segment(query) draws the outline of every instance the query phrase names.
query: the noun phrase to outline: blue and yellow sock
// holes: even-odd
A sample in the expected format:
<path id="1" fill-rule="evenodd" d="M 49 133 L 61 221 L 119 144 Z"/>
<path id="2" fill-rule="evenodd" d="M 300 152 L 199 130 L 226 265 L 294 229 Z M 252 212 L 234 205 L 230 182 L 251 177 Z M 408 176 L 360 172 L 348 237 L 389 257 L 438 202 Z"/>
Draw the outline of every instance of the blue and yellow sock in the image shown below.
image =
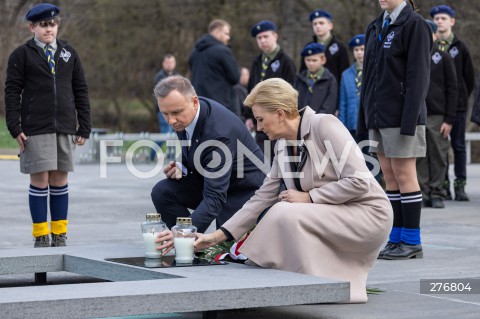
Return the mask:
<path id="1" fill-rule="evenodd" d="M 29 190 L 29 206 L 33 224 L 33 228 L 32 233 L 34 237 L 37 237 L 47 235 L 50 233 L 48 226 L 47 220 L 48 208 L 48 203 L 47 199 L 48 195 L 48 188 L 40 188 L 30 185 Z"/>
<path id="2" fill-rule="evenodd" d="M 59 187 L 55 186 L 50 186 L 50 202 L 51 224 L 52 234 L 61 234 L 67 232 L 67 226 L 68 222 L 67 219 L 69 199 L 68 194 L 68 184 Z"/>

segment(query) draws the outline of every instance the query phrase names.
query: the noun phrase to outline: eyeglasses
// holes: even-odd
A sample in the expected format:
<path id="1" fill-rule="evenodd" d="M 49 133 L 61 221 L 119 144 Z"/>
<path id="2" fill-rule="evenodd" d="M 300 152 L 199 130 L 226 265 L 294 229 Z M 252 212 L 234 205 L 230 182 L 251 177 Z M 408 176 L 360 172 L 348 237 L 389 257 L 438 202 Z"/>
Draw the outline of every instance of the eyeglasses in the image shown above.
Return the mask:
<path id="1" fill-rule="evenodd" d="M 47 28 L 48 26 L 53 27 L 54 27 L 60 24 L 57 21 L 53 20 L 44 20 L 46 21 L 41 21 L 37 23 L 36 24 L 36 25 L 41 27 L 42 28 Z"/>

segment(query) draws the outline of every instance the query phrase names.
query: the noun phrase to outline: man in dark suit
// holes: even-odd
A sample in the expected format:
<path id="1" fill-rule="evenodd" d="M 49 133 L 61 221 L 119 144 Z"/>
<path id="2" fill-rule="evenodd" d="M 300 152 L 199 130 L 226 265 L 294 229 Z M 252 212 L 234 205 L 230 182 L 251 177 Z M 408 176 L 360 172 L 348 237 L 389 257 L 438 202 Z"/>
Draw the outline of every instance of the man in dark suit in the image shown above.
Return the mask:
<path id="1" fill-rule="evenodd" d="M 157 183 L 152 190 L 151 197 L 156 209 L 169 228 L 175 225 L 177 217 L 191 217 L 194 225 L 198 227 L 198 232 L 204 232 L 215 218 L 217 229 L 232 216 L 252 196 L 266 178 L 260 167 L 265 166 L 262 153 L 244 124 L 233 113 L 217 102 L 197 95 L 189 80 L 180 76 L 171 76 L 159 82 L 155 87 L 154 92 L 160 111 L 179 136 L 179 139 L 190 146 L 182 146 L 182 163 L 172 161 L 163 169 L 167 178 Z M 194 210 L 191 216 L 188 209 Z"/>

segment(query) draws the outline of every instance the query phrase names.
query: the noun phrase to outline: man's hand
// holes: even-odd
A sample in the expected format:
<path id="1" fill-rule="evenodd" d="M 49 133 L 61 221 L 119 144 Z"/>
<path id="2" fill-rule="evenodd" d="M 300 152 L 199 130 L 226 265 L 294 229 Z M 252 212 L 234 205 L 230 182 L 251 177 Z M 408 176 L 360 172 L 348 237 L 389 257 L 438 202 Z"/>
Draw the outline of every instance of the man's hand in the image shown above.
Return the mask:
<path id="1" fill-rule="evenodd" d="M 171 179 L 175 179 L 178 180 L 182 178 L 182 173 L 181 169 L 179 169 L 174 161 L 170 161 L 163 171 L 167 178 Z"/>
<path id="2" fill-rule="evenodd" d="M 279 195 L 279 199 L 280 201 L 284 201 L 292 203 L 309 203 L 313 202 L 311 200 L 308 192 L 302 192 L 292 189 L 287 189 L 289 190 L 282 191 Z"/>
<path id="3" fill-rule="evenodd" d="M 452 124 L 450 124 L 443 122 L 440 128 L 440 132 L 445 140 L 448 136 L 450 133 L 452 129 Z"/>
<path id="4" fill-rule="evenodd" d="M 155 241 L 156 243 L 160 243 L 163 245 L 157 246 L 157 250 L 163 250 L 162 255 L 166 255 L 174 246 L 173 233 L 169 230 L 165 230 L 167 231 L 160 232 L 157 237 L 158 237 Z"/>

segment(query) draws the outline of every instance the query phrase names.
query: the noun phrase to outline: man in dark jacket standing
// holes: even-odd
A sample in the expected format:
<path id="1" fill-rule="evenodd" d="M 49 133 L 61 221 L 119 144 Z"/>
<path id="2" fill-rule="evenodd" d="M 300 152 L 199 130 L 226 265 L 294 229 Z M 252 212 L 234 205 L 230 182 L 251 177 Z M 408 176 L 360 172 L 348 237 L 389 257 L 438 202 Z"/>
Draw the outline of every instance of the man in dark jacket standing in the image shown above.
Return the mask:
<path id="1" fill-rule="evenodd" d="M 458 93 L 457 80 L 454 62 L 450 55 L 446 52 L 440 51 L 438 47 L 434 47 L 431 60 L 430 79 L 430 84 L 426 100 L 427 110 L 426 135 L 427 150 L 426 157 L 417 158 L 416 166 L 418 179 L 422 193 L 424 207 L 444 208 L 443 198 L 444 196 L 443 186 L 446 173 L 448 169 L 448 162 L 447 158 L 450 145 L 448 138 L 455 120 Z M 426 20 L 432 31 L 434 41 L 438 40 L 436 34 L 437 28 L 436 24 L 430 20 Z"/>
<path id="2" fill-rule="evenodd" d="M 455 200 L 460 201 L 469 201 L 469 197 L 465 191 L 466 179 L 466 145 L 465 140 L 466 118 L 468 103 L 468 99 L 474 88 L 475 82 L 474 68 L 471 56 L 468 48 L 464 42 L 460 41 L 452 31 L 455 21 L 455 12 L 451 7 L 444 5 L 433 7 L 430 13 L 431 16 L 438 27 L 437 33 L 438 37 L 436 44 L 441 51 L 448 52 L 453 59 L 455 64 L 458 84 L 458 94 L 456 115 L 450 135 L 452 148 L 454 152 L 454 166 L 455 180 L 454 184 L 455 196 Z M 447 199 L 451 199 L 450 190 L 450 185 L 447 169 L 447 174 L 445 182 L 445 187 L 448 192 Z"/>
<path id="3" fill-rule="evenodd" d="M 208 34 L 203 35 L 197 42 L 189 60 L 190 69 L 192 74 L 191 80 L 193 85 L 200 96 L 206 97 L 214 100 L 225 106 L 236 115 L 240 117 L 240 105 L 238 105 L 237 98 L 233 87 L 239 82 L 240 72 L 237 62 L 231 50 L 227 45 L 230 37 L 231 26 L 225 20 L 215 19 L 209 25 L 208 30 Z"/>

